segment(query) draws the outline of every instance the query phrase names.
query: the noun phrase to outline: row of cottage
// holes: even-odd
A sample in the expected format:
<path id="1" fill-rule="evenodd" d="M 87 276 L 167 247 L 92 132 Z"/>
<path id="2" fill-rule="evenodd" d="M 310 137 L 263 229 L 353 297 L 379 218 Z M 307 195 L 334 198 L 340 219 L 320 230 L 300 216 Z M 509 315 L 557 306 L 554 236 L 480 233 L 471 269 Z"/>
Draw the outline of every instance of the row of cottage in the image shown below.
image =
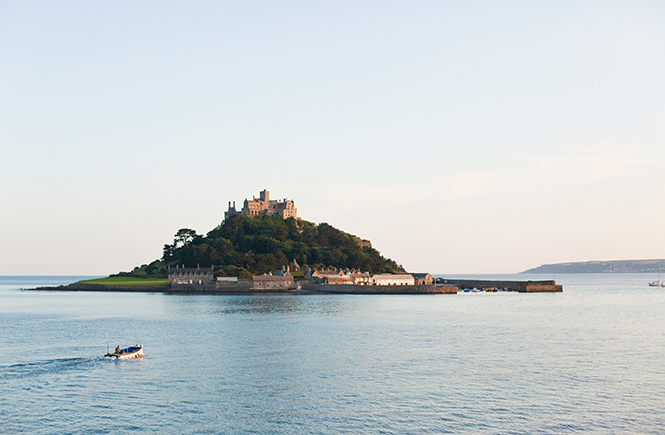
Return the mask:
<path id="1" fill-rule="evenodd" d="M 259 290 L 268 289 L 286 289 L 297 288 L 298 285 L 287 266 L 273 273 L 254 276 L 250 279 L 239 279 L 235 277 L 219 277 L 214 281 L 214 268 L 193 268 L 177 267 L 168 269 L 168 280 L 171 287 L 210 287 L 214 284 L 217 289 L 255 289 Z M 308 270 L 303 277 L 306 282 L 314 284 L 336 285 L 375 286 L 398 286 L 429 285 L 433 284 L 433 278 L 429 273 L 395 274 L 371 274 L 354 269 L 336 269 L 334 270 Z"/>
<path id="2" fill-rule="evenodd" d="M 344 270 L 310 270 L 305 274 L 304 278 L 319 284 L 340 285 L 419 285 L 429 285 L 433 283 L 433 278 L 429 273 L 395 274 L 374 274 L 374 275 L 354 269 L 346 269 Z"/>

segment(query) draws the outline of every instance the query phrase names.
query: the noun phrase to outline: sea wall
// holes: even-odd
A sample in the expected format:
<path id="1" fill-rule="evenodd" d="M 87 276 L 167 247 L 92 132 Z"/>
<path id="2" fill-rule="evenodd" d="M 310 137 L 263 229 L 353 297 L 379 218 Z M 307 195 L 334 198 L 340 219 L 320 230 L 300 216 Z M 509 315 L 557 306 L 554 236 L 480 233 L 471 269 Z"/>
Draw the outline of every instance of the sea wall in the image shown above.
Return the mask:
<path id="1" fill-rule="evenodd" d="M 370 285 L 366 286 L 346 285 L 311 284 L 302 286 L 303 290 L 321 293 L 348 294 L 457 294 L 457 287 L 448 285 L 410 285 L 388 286 L 380 286 Z"/>
<path id="2" fill-rule="evenodd" d="M 557 285 L 554 280 L 532 281 L 511 281 L 489 280 L 448 279 L 446 278 L 436 278 L 442 283 L 454 285 L 461 289 L 474 288 L 480 289 L 493 288 L 524 293 L 551 292 L 563 292 L 563 285 Z"/>
<path id="3" fill-rule="evenodd" d="M 206 290 L 184 289 L 171 289 L 163 293 L 174 295 L 253 295 L 257 296 L 264 295 L 295 295 L 304 293 L 300 290 L 296 289 L 259 289 L 259 290 L 252 288 L 219 288 L 215 289 Z"/>
<path id="4" fill-rule="evenodd" d="M 245 290 L 252 289 L 254 285 L 253 279 L 240 279 L 234 282 L 232 281 L 216 281 L 216 290 L 223 291 L 235 291 L 239 290 L 243 291 Z"/>
<path id="5" fill-rule="evenodd" d="M 563 292 L 563 286 L 554 284 L 549 285 L 543 284 L 527 284 L 525 290 L 521 291 L 526 293 L 549 292 Z"/>

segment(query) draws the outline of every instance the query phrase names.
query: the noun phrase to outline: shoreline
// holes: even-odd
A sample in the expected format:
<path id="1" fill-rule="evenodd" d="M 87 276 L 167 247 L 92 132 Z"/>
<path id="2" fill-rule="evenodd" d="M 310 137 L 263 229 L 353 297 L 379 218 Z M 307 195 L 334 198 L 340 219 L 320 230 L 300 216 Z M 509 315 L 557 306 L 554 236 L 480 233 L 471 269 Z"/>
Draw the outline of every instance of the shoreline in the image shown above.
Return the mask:
<path id="1" fill-rule="evenodd" d="M 449 279 L 439 278 L 439 283 L 426 285 L 378 285 L 343 285 L 302 283 L 299 288 L 267 289 L 228 287 L 210 287 L 200 286 L 192 287 L 164 285 L 141 286 L 77 283 L 66 285 L 31 288 L 21 290 L 28 291 L 67 291 L 100 292 L 156 293 L 180 295 L 292 295 L 315 294 L 439 294 L 458 294 L 458 289 L 462 292 L 469 289 L 516 292 L 521 293 L 558 293 L 563 291 L 563 285 L 557 285 L 554 280 L 540 281 L 514 281 Z"/>
<path id="2" fill-rule="evenodd" d="M 169 285 L 151 286 L 119 286 L 100 284 L 86 284 L 74 283 L 67 285 L 22 289 L 23 291 L 100 292 L 154 293 L 159 293 L 177 295 L 296 295 L 319 294 L 457 294 L 457 287 L 448 285 L 394 286 L 359 286 L 337 285 L 305 285 L 300 288 L 266 290 L 250 288 L 246 289 L 226 288 L 203 289 L 199 288 L 173 288 Z"/>

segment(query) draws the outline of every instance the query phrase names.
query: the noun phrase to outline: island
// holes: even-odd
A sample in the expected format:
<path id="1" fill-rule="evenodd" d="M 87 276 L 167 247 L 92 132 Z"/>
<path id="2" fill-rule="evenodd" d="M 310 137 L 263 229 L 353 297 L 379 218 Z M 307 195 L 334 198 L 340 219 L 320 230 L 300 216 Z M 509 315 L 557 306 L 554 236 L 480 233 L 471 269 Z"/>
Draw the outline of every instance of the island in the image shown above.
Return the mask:
<path id="1" fill-rule="evenodd" d="M 451 281 L 435 278 L 428 272 L 409 273 L 397 262 L 380 254 L 372 245 L 370 241 L 340 230 L 326 223 L 315 224 L 298 217 L 294 201 L 286 199 L 271 201 L 268 190 L 262 190 L 258 198 L 246 199 L 241 210 L 237 210 L 235 203 L 230 202 L 222 222 L 203 236 L 192 229 L 182 228 L 176 232 L 172 243 L 164 244 L 162 258 L 134 268 L 131 272 L 121 272 L 105 278 L 81 281 L 65 286 L 41 288 L 35 290 L 92 291 L 158 292 L 180 294 L 281 294 L 326 293 L 355 294 L 456 294 L 458 286 L 478 286 L 487 290 L 502 290 L 526 292 L 555 292 L 563 290 L 552 281 L 534 282 L 467 282 L 463 280 Z"/>

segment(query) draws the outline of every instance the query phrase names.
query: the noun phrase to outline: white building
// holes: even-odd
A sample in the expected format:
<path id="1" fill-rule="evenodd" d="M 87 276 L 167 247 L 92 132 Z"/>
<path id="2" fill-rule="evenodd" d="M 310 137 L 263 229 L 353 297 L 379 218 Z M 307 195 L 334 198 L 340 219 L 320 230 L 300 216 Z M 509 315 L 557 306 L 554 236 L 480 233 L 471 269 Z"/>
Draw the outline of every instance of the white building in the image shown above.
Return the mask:
<path id="1" fill-rule="evenodd" d="M 415 285 L 415 281 L 414 277 L 410 274 L 377 274 L 372 276 L 372 285 L 381 285 L 385 286 L 396 285 Z"/>

